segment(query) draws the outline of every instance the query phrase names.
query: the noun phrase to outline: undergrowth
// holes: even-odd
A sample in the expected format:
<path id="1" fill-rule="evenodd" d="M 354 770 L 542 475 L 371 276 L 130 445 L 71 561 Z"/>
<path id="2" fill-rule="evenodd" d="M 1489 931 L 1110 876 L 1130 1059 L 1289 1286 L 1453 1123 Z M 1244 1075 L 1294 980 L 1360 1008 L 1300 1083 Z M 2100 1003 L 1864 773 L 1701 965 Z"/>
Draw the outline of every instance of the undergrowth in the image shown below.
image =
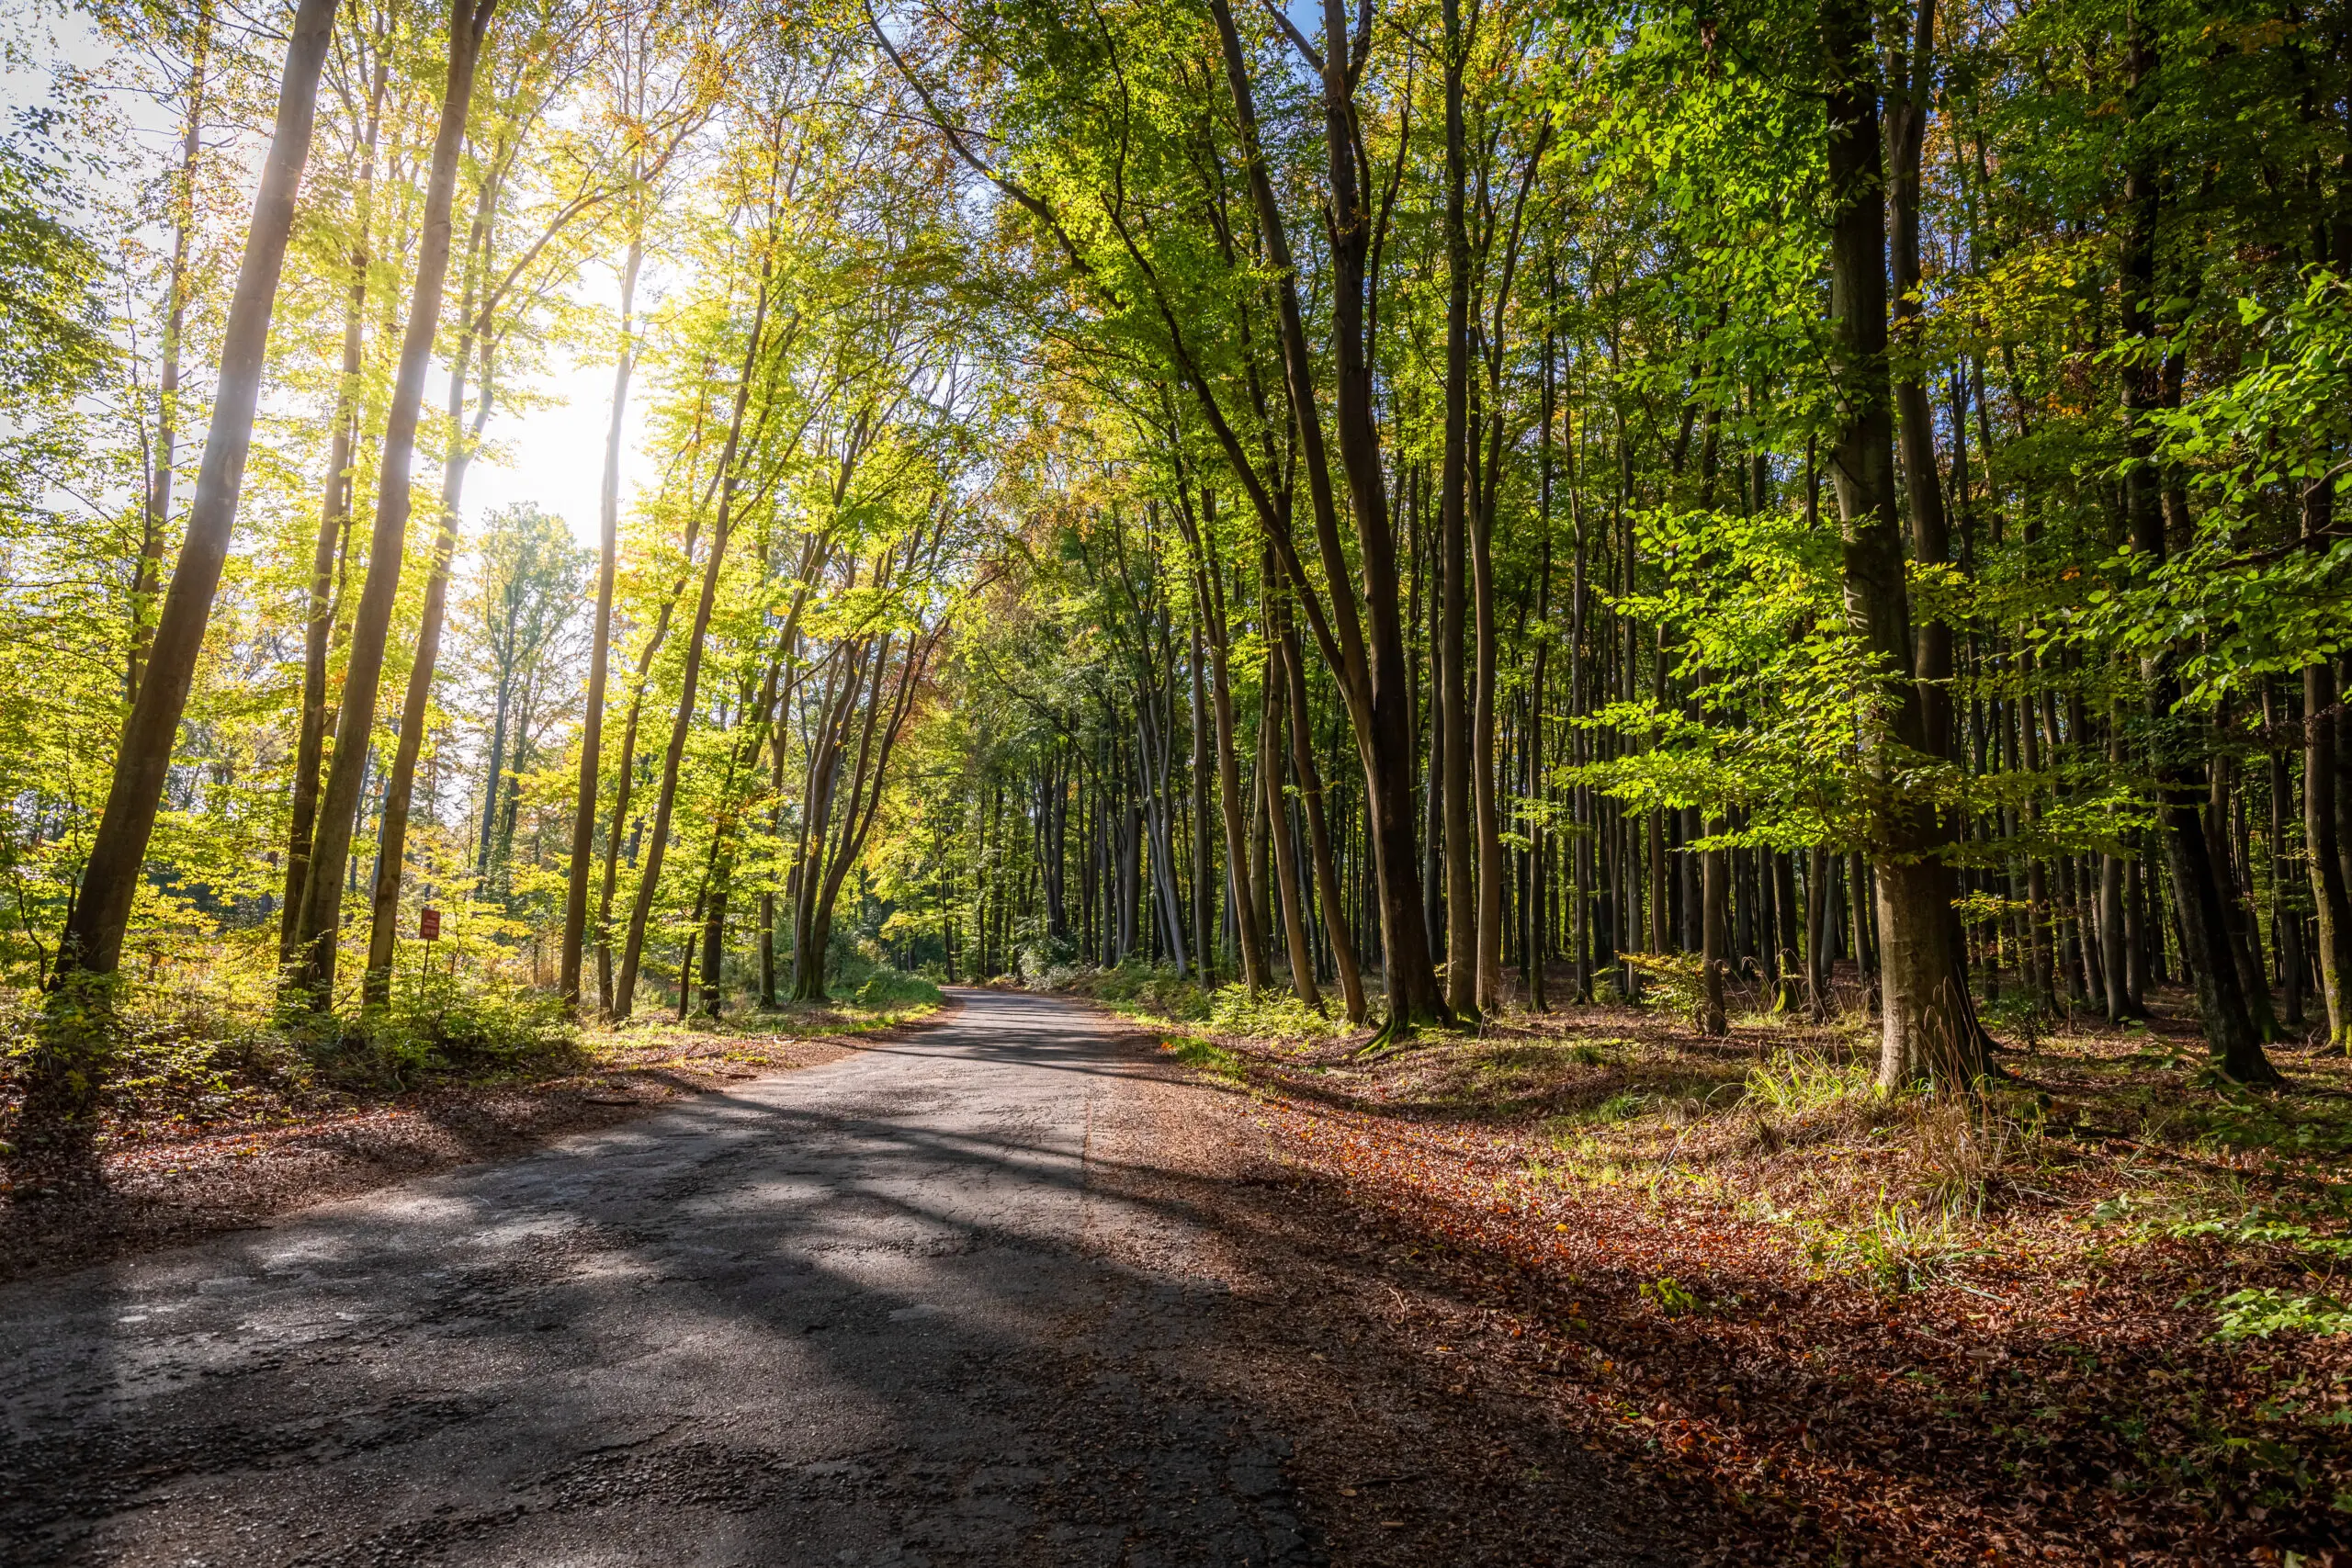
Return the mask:
<path id="1" fill-rule="evenodd" d="M 111 1143 L 234 1124 L 279 1124 L 411 1091 L 541 1082 L 597 1071 L 609 1057 L 639 1055 L 649 1041 L 731 1033 L 854 1034 L 894 1026 L 937 1010 L 943 995 L 930 980 L 885 967 L 865 967 L 850 999 L 761 1010 L 737 1007 L 720 1021 L 694 1016 L 681 1021 L 648 996 L 627 1028 L 583 1027 L 568 1016 L 556 994 L 436 955 L 430 965 L 402 965 L 385 1005 L 364 1009 L 352 1005 L 316 1019 L 281 1010 L 273 992 L 225 966 L 174 983 L 127 982 L 116 992 L 104 1137 Z M 38 990 L 0 991 L 0 1143 L 11 1136 L 24 1065 L 34 1043 L 42 999 Z"/>
<path id="2" fill-rule="evenodd" d="M 1205 1034 L 1276 1041 L 1288 1044 L 1340 1038 L 1351 1032 L 1337 997 L 1325 996 L 1322 1011 L 1308 1007 L 1287 990 L 1266 989 L 1254 1000 L 1238 982 L 1206 988 L 1194 975 L 1179 979 L 1171 967 L 1133 960 L 1112 968 L 1052 967 L 1042 971 L 1035 984 L 1038 989 L 1084 997 L 1155 1028 L 1179 1029 L 1190 1026 Z"/>

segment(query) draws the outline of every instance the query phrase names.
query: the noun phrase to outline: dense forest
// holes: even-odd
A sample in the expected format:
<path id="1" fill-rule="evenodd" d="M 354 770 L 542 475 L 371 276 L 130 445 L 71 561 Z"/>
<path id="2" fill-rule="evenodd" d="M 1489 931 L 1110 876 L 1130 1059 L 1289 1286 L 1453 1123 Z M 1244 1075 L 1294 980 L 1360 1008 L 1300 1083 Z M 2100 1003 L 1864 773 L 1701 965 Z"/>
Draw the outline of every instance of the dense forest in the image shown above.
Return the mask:
<path id="1" fill-rule="evenodd" d="M 18 1153 L 87 1145 L 122 1042 L 143 1032 L 268 1032 L 330 1054 L 391 1040 L 435 983 L 486 1013 L 552 1000 L 576 1017 L 771 1008 L 888 965 L 953 980 L 1146 964 L 1375 1027 L 1374 1048 L 1555 1004 L 1683 998 L 1703 1034 L 1738 1012 L 1872 1013 L 1884 1086 L 1999 1074 L 1999 1051 L 2065 1017 L 2128 1021 L 2182 996 L 2223 1079 L 2268 1084 L 2280 1042 L 2352 1043 L 2352 728 L 2341 722 L 2352 456 L 2352 143 L 2341 8 L 2206 5 L 1431 6 L 725 7 L 656 0 L 302 0 L 291 8 L 95 2 L 13 10 L 5 197 L 5 949 L 22 1084 Z M 605 436 L 598 516 L 467 505 L 466 479 L 562 364 L 606 367 L 610 400 L 566 414 Z"/>
<path id="2" fill-rule="evenodd" d="M 268 1428 L 303 1456 L 397 1363 L 549 1370 L 582 1344 L 739 1334 L 688 1402 L 921 1393 L 1065 1423 L 1069 1511 L 1143 1495 L 1103 1422 L 1175 1385 L 1147 1371 L 1097 1400 L 1004 1380 L 1218 1341 L 1162 1435 L 1295 1427 L 1306 1521 L 1347 1562 L 1567 1562 L 1603 1496 L 1662 1562 L 2352 1562 L 2352 12 L 2342 0 L 10 0 L 0 36 L 0 1276 L 115 1258 L 676 1103 L 611 1162 L 593 1137 L 469 1180 L 531 1211 L 399 1220 L 417 1348 L 318 1376 L 317 1423 Z M 198 1472 L 146 1442 L 148 1296 L 222 1330 L 173 1365 L 209 1376 L 277 1264 L 184 1261 L 49 1318 L 25 1318 L 27 1407 L 99 1391 L 0 1507 L 0 1533 L 76 1485 L 107 1518 Z M 944 1438 L 928 1413 L 885 1458 L 864 1413 L 839 1464 L 703 1459 L 643 1495 L 852 1486 Z M 634 1425 L 542 1495 L 623 1500 L 657 1442 Z M 1148 1281 L 1147 1327 L 1001 1331 L 1040 1292 L 1073 1321 Z M 1069 1262 L 1093 1244 L 1194 1249 L 1193 1275 Z M 1004 1289 L 989 1258 L 1024 1235 L 1054 1257 Z"/>

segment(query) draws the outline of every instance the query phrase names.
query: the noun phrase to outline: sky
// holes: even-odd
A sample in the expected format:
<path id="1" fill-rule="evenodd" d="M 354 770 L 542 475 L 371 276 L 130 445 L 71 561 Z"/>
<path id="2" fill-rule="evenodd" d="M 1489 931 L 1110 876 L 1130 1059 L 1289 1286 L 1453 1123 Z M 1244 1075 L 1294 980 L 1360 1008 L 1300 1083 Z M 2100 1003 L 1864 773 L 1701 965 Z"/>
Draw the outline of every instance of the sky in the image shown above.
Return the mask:
<path id="1" fill-rule="evenodd" d="M 520 388 L 547 401 L 522 413 L 494 409 L 485 434 L 497 450 L 478 459 L 469 473 L 461 510 L 469 529 L 478 528 L 487 512 L 526 501 L 566 521 L 574 536 L 593 548 L 598 542 L 599 496 L 615 371 L 611 360 L 582 361 L 559 349 L 543 373 L 521 379 Z M 620 500 L 625 516 L 636 486 L 651 479 L 650 465 L 642 447 L 644 384 L 639 378 L 625 413 Z M 618 307 L 617 282 L 609 269 L 591 268 L 579 283 L 577 297 L 614 314 Z M 446 394 L 427 399 L 428 406 L 446 407 Z"/>
<path id="2" fill-rule="evenodd" d="M 545 370 L 503 383 L 544 405 L 517 413 L 511 405 L 495 410 L 485 434 L 496 452 L 480 457 L 469 470 L 460 508 L 467 535 L 478 530 L 489 510 L 527 501 L 564 519 L 576 537 L 593 548 L 598 542 L 599 493 L 614 371 L 610 358 L 584 362 L 558 348 L 549 353 Z M 79 10 L 45 19 L 49 43 L 58 65 L 101 68 L 110 49 Z M 159 163 L 175 155 L 177 128 L 166 110 L 141 96 L 128 93 L 116 101 L 144 151 Z M 620 499 L 625 516 L 638 483 L 650 480 L 653 469 L 641 448 L 642 403 L 633 396 L 625 423 Z M 35 66 L 0 69 L 0 106 L 12 110 L 36 105 L 47 96 L 48 72 Z M 611 318 L 618 311 L 618 279 L 612 266 L 591 265 L 575 283 L 573 296 Z M 428 412 L 446 408 L 447 368 L 436 365 L 428 377 L 424 404 Z M 641 305 L 658 288 L 651 263 L 639 291 Z M 212 379 L 209 367 L 197 375 L 205 385 Z M 185 454 L 192 474 L 197 452 Z"/>

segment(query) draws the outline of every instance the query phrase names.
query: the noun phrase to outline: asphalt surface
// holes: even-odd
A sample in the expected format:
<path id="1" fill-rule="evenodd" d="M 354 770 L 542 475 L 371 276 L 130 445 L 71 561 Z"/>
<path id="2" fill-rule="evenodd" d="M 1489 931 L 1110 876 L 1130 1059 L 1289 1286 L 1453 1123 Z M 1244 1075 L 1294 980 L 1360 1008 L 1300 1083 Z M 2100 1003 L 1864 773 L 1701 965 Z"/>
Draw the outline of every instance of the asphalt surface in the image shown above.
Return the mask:
<path id="1" fill-rule="evenodd" d="M 1289 1447 L 1269 1415 L 1226 1405 L 1183 1371 L 1188 1349 L 1216 1332 L 1222 1285 L 1187 1261 L 1195 1241 L 1181 1213 L 1102 1190 L 1089 1137 L 1133 1096 L 1139 1055 L 1081 1010 L 1039 998 L 967 991 L 946 1023 L 842 1060 L 704 1098 L 503 1164 L 469 1168 L 181 1249 L 0 1290 L 0 1562 L 163 1565 L 334 1564 L 1262 1564 L 1319 1562 L 1282 1467 Z"/>

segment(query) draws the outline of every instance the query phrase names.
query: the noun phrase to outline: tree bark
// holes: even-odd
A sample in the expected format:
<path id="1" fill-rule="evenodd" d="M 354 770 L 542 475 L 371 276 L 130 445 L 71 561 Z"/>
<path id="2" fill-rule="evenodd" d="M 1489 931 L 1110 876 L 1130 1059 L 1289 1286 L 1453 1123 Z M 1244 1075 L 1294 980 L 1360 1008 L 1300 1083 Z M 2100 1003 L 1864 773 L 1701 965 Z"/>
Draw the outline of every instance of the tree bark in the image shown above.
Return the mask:
<path id="1" fill-rule="evenodd" d="M 1464 1021 L 1477 1017 L 1480 930 L 1477 875 L 1482 857 L 1474 829 L 1471 714 L 1464 660 L 1465 608 L 1470 586 L 1467 545 L 1469 318 L 1472 258 L 1466 221 L 1467 159 L 1464 121 L 1464 76 L 1467 49 L 1459 0 L 1442 0 L 1443 87 L 1445 110 L 1445 241 L 1449 283 L 1445 321 L 1443 447 L 1440 488 L 1440 521 L 1444 572 L 1442 626 L 1437 655 L 1440 681 L 1439 721 L 1442 734 L 1447 942 L 1446 1003 Z"/>
<path id="2" fill-rule="evenodd" d="M 1367 1019 L 1366 1000 L 1331 847 L 1325 810 L 1322 781 L 1313 757 L 1302 647 L 1295 626 L 1283 626 L 1283 649 L 1290 701 L 1292 763 L 1305 805 L 1318 897 L 1323 906 L 1325 930 L 1350 1024 L 1362 1025 Z"/>
<path id="3" fill-rule="evenodd" d="M 1211 840 L 1209 796 L 1213 769 L 1208 751 L 1208 717 L 1204 667 L 1204 656 L 1201 617 L 1197 599 L 1190 640 L 1189 675 L 1191 691 L 1191 765 L 1189 771 L 1193 824 L 1193 908 L 1194 941 L 1202 987 L 1213 990 L 1216 984 L 1211 889 L 1215 884 L 1214 857 Z"/>
<path id="4" fill-rule="evenodd" d="M 2338 831 L 2337 795 L 2341 784 L 2336 764 L 2337 695 L 2330 664 L 2316 660 L 2303 670 L 2304 774 L 2303 813 L 2306 868 L 2314 904 L 2315 953 L 2326 1014 L 2326 1044 L 2335 1051 L 2352 1052 L 2352 896 L 2344 874 Z"/>
<path id="5" fill-rule="evenodd" d="M 1870 788 L 1877 795 L 1870 851 L 1875 866 L 1882 1006 L 1881 1081 L 1893 1087 L 1929 1074 L 1969 1081 L 1990 1068 L 1969 1021 L 1951 909 L 1951 875 L 1939 852 L 1942 827 L 1935 811 L 1905 799 L 1890 786 L 1908 755 L 1929 754 L 1929 739 L 1917 670 L 1901 532 L 1895 507 L 1887 344 L 1885 201 L 1871 12 L 1858 0 L 1823 0 L 1819 19 L 1828 82 L 1828 180 L 1833 216 L 1831 252 L 1832 378 L 1841 415 L 1831 468 L 1843 525 L 1843 576 L 1847 619 L 1885 682 L 1886 707 L 1867 725 L 1862 738 Z"/>
<path id="6" fill-rule="evenodd" d="M 233 528 L 277 286 L 313 124 L 318 77 L 330 39 L 337 0 L 300 0 L 293 18 L 275 123 L 224 330 L 214 405 L 181 547 L 119 747 L 107 800 L 61 942 L 38 1043 L 28 1063 L 16 1163 L 27 1172 L 46 1166 L 87 1169 L 94 1156 L 96 1116 L 110 1063 L 110 991 L 179 727 Z"/>
<path id="7" fill-rule="evenodd" d="M 1337 440 L 1356 524 L 1363 591 L 1361 620 L 1352 569 L 1340 535 L 1295 265 L 1261 141 L 1245 56 L 1227 0 L 1210 0 L 1226 71 L 1248 152 L 1250 198 L 1276 277 L 1282 347 L 1331 610 L 1330 626 L 1316 625 L 1317 641 L 1340 677 L 1363 768 L 1378 886 L 1389 1013 L 1382 1040 L 1453 1018 L 1438 990 L 1423 927 L 1413 806 L 1410 702 L 1401 627 L 1395 536 L 1386 507 L 1366 332 L 1366 283 L 1372 218 L 1357 178 L 1349 15 L 1341 0 L 1324 0 L 1323 97 L 1329 181 Z M 1283 565 L 1297 587 L 1304 575 L 1287 553 Z M 1219 432 L 1230 461 L 1236 450 L 1227 433 Z M 1260 506 L 1271 526 L 1271 506 Z"/>
<path id="8" fill-rule="evenodd" d="M 375 159 L 389 75 L 389 55 L 380 50 L 370 82 L 368 115 L 360 143 L 359 193 L 352 215 L 359 233 L 349 258 L 352 276 L 346 298 L 341 372 L 318 530 L 314 545 L 304 634 L 304 671 L 294 774 L 289 790 L 289 832 L 278 950 L 281 974 L 298 951 L 329 718 L 326 686 L 333 630 L 333 602 L 336 561 L 350 524 L 359 383 L 363 364 L 365 310 L 370 258 Z"/>
<path id="9" fill-rule="evenodd" d="M 1274 874 L 1294 996 L 1304 1005 L 1318 1010 L 1322 1006 L 1304 910 L 1304 887 L 1290 827 L 1283 782 L 1283 729 L 1290 699 L 1280 630 L 1270 626 L 1268 656 L 1264 677 L 1266 699 L 1261 717 L 1258 773 L 1270 827 Z"/>
<path id="10" fill-rule="evenodd" d="M 730 530 L 738 481 L 736 463 L 744 419 L 763 349 L 770 295 L 771 258 L 763 257 L 757 298 L 733 400 L 729 431 L 718 463 L 718 510 L 682 669 L 679 706 L 664 757 L 662 778 L 644 863 L 631 912 L 610 1011 L 617 1021 L 630 1015 L 648 921 L 669 836 L 684 751 L 695 709 L 703 654 Z"/>
<path id="11" fill-rule="evenodd" d="M 1706 1036 L 1720 1037 L 1727 1032 L 1724 978 L 1726 937 L 1726 856 L 1722 849 L 1702 851 L 1702 1002 L 1700 1032 Z"/>
<path id="12" fill-rule="evenodd" d="M 401 572 L 411 507 L 411 478 L 424 380 L 440 318 L 451 240 L 455 186 L 476 67 L 496 0 L 459 0 L 451 16 L 447 81 L 427 183 L 413 288 L 382 449 L 378 502 L 367 572 L 352 626 L 344 692 L 304 901 L 300 945 L 292 964 L 292 991 L 305 1007 L 321 1013 L 332 1007 L 345 873 L 373 737 L 380 674 Z"/>
<path id="13" fill-rule="evenodd" d="M 146 618 L 159 581 L 174 486 L 182 350 L 188 290 L 187 262 L 191 232 L 195 227 L 194 187 L 202 144 L 204 96 L 213 21 L 212 0 L 198 0 L 194 37 L 191 48 L 180 165 L 173 192 L 173 247 L 168 269 L 165 319 L 160 347 L 154 441 L 147 458 L 149 479 L 142 515 L 142 538 L 130 594 L 131 626 L 125 689 L 126 711 L 135 702 L 149 649 L 150 632 Z"/>
<path id="14" fill-rule="evenodd" d="M 1192 542 L 1196 558 L 1193 586 L 1212 659 L 1210 685 L 1216 741 L 1219 805 L 1225 837 L 1227 892 L 1233 903 L 1239 954 L 1247 994 L 1254 1000 L 1267 986 L 1264 943 L 1256 902 L 1247 878 L 1247 809 L 1239 780 L 1234 705 L 1230 691 L 1228 635 L 1222 582 L 1214 560 L 1202 553 L 1216 545 L 1214 492 L 1203 487 L 1201 524 Z"/>
<path id="15" fill-rule="evenodd" d="M 2174 733 L 2179 689 L 2168 650 L 2145 658 L 2142 670 L 2155 752 L 2154 772 L 2185 963 L 2192 973 L 2205 1039 L 2223 1075 L 2242 1082 L 2278 1082 L 2254 1028 L 2242 987 L 2201 811 L 2206 783 Z M 2123 374 L 2127 442 L 2133 461 L 2125 472 L 2126 513 L 2134 551 L 2147 569 L 2161 566 L 2168 553 L 2151 415 L 2160 403 L 2155 367 L 2143 359 L 2126 364 Z M 2160 182 L 2153 148 L 2143 141 L 2126 169 L 2120 277 L 2122 329 L 2126 338 L 2153 339 L 2155 327 L 2155 231 Z M 2145 21 L 2134 16 L 2128 40 L 2129 106 L 2134 126 L 2144 126 L 2155 108 L 2155 53 Z"/>
<path id="16" fill-rule="evenodd" d="M 601 767 L 601 737 L 607 681 L 616 564 L 619 469 L 628 389 L 634 364 L 632 338 L 634 298 L 643 258 L 642 236 L 632 232 L 622 274 L 620 336 L 599 499 L 599 560 L 590 670 L 583 718 L 563 930 L 560 987 L 564 1008 L 576 1014 L 581 998 L 588 897 Z M 772 985 L 763 981 L 763 1002 L 773 1001 Z"/>
<path id="17" fill-rule="evenodd" d="M 494 175 L 482 181 L 469 242 L 459 335 L 449 376 L 447 442 L 437 527 L 418 638 L 404 696 L 394 756 L 383 792 L 379 867 L 372 896 L 368 952 L 362 987 L 363 1006 L 381 1007 L 390 1001 L 415 765 L 424 739 L 430 696 L 445 621 L 448 580 L 457 543 L 459 502 L 468 468 L 492 406 L 491 350 L 485 338 L 479 399 L 470 429 L 464 416 L 467 366 L 477 342 L 475 303 L 490 257 L 492 222 L 501 183 Z M 497 716 L 489 759 L 478 878 L 485 875 L 499 800 L 499 783 L 509 719 L 509 672 L 501 671 Z"/>

